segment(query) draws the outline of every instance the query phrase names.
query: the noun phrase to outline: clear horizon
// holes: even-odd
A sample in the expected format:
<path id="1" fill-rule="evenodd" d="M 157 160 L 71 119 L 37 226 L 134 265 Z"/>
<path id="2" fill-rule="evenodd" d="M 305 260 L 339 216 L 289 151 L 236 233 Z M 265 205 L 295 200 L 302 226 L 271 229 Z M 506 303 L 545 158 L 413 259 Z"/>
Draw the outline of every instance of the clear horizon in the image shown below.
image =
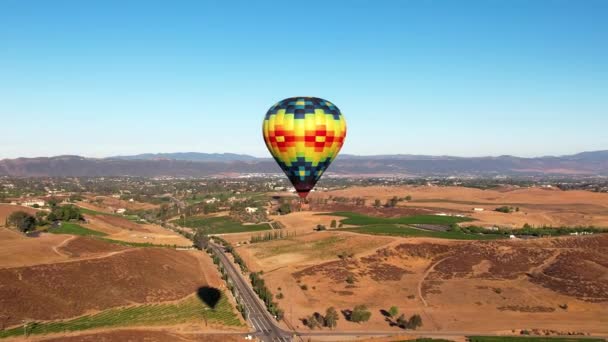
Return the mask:
<path id="1" fill-rule="evenodd" d="M 229 152 L 270 158 L 262 139 L 261 124 L 268 107 L 284 98 L 303 95 L 318 96 L 334 102 L 346 117 L 348 132 L 342 153 L 361 155 L 398 154 L 469 156 L 513 155 L 522 157 L 555 156 L 608 149 L 608 43 L 608 1 L 517 1 L 501 2 L 471 1 L 455 3 L 432 1 L 365 1 L 307 2 L 305 6 L 273 1 L 257 3 L 150 2 L 93 2 L 61 1 L 33 4 L 11 0 L 0 3 L 0 114 L 4 126 L 0 138 L 0 159 L 65 155 L 99 157 L 180 151 Z"/>

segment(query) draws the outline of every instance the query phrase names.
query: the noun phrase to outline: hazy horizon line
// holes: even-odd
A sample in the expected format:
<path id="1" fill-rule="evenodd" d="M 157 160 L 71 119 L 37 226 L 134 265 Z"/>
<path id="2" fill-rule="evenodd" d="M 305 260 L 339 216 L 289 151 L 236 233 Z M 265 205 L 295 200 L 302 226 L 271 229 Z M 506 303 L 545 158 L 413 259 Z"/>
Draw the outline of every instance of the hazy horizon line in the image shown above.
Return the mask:
<path id="1" fill-rule="evenodd" d="M 227 152 L 211 152 L 189 151 L 177 151 L 173 152 L 147 152 L 128 154 L 117 154 L 97 157 L 78 154 L 73 154 L 67 153 L 61 154 L 34 156 L 4 157 L 0 156 L 0 160 L 31 159 L 65 157 L 70 156 L 91 159 L 103 159 L 120 158 L 144 155 L 186 154 L 191 153 L 214 155 L 220 155 L 231 154 L 252 157 L 258 159 L 272 159 L 271 155 L 261 156 L 247 153 Z M 608 151 L 608 148 L 597 150 L 585 150 L 573 153 L 557 154 L 549 154 L 530 156 L 522 156 L 510 154 L 488 155 L 463 155 L 441 154 L 408 153 L 366 154 L 343 153 L 339 155 L 346 156 L 366 157 L 389 156 L 415 156 L 438 157 L 473 158 L 487 158 L 510 157 L 529 159 L 548 157 L 560 157 L 576 155 L 582 153 L 591 153 Z"/>

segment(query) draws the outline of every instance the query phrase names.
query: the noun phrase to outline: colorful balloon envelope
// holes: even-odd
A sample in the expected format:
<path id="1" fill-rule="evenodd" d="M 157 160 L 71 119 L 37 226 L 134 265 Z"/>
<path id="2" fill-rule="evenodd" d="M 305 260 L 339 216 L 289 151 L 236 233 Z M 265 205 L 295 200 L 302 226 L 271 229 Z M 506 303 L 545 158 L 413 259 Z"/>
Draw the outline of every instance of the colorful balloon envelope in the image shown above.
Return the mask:
<path id="1" fill-rule="evenodd" d="M 263 134 L 266 145 L 271 154 L 290 180 L 301 198 L 305 198 L 340 151 L 346 135 L 346 122 L 339 109 L 329 101 L 313 97 L 293 97 L 281 101 L 272 106 L 268 111 L 263 122 Z"/>

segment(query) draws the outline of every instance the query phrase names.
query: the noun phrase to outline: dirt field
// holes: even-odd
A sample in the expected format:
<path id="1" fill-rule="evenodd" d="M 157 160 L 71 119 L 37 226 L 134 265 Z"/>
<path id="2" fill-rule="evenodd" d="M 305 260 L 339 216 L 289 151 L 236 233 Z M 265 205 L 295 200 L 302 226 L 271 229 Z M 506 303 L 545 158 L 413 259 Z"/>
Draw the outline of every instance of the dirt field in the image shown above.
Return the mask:
<path id="1" fill-rule="evenodd" d="M 108 246 L 84 247 L 81 239 L 74 239 L 75 246 L 70 243 L 60 249 L 64 252 L 69 253 L 85 254 L 98 253 L 100 249 L 113 251 L 95 258 L 50 264 L 0 269 L 0 278 L 2 282 L 0 289 L 0 316 L 4 320 L 3 325 L 8 326 L 20 323 L 23 319 L 46 320 L 68 318 L 109 308 L 137 303 L 147 303 L 176 300 L 192 294 L 200 287 L 206 285 L 221 287 L 221 282 L 217 275 L 210 279 L 205 276 L 213 266 L 208 258 L 201 252 L 179 251 L 163 248 L 131 248 L 125 249 Z"/>
<path id="2" fill-rule="evenodd" d="M 56 249 L 74 237 L 67 235 L 43 234 L 35 238 L 27 237 L 13 230 L 5 228 L 0 228 L 0 269 L 3 268 L 33 265 L 44 263 L 50 263 L 68 260 L 70 258 Z"/>
<path id="3" fill-rule="evenodd" d="M 244 250 L 241 255 L 254 270 L 269 270 L 281 268 L 296 270 L 293 266 L 297 265 L 316 264 L 322 261 L 335 259 L 339 253 L 361 255 L 373 251 L 378 247 L 390 243 L 393 239 L 389 237 L 375 236 L 368 236 L 357 234 L 330 232 L 325 231 L 304 234 L 286 239 L 248 245 L 238 251 Z"/>
<path id="4" fill-rule="evenodd" d="M 4 204 L 0 204 L 0 227 L 4 227 L 5 226 L 5 222 L 8 216 L 12 213 L 16 211 L 23 211 L 28 213 L 32 215 L 35 215 L 37 211 L 36 209 L 29 207 L 20 206 L 16 205 Z"/>
<path id="5" fill-rule="evenodd" d="M 85 214 L 88 223 L 82 225 L 88 228 L 109 234 L 108 238 L 122 241 L 158 244 L 185 246 L 191 246 L 192 242 L 181 235 L 169 230 L 153 224 L 139 224 L 118 216 L 106 215 L 95 215 Z"/>
<path id="6" fill-rule="evenodd" d="M 149 203 L 139 202 L 135 201 L 131 202 L 127 200 L 122 200 L 115 198 L 107 196 L 94 196 L 90 195 L 85 197 L 87 200 L 92 201 L 98 199 L 102 200 L 100 205 L 93 204 L 95 203 L 79 202 L 78 205 L 79 205 L 92 210 L 96 210 L 104 212 L 110 212 L 119 208 L 125 208 L 129 210 L 143 210 L 154 209 L 160 207 L 160 205 Z"/>
<path id="7" fill-rule="evenodd" d="M 608 334 L 608 254 L 608 236 L 570 237 L 566 238 L 491 242 L 471 241 L 461 242 L 423 238 L 412 239 L 370 236 L 330 231 L 303 234 L 294 238 L 244 245 L 236 249 L 253 270 L 264 270 L 264 278 L 275 295 L 280 292 L 285 296 L 279 302 L 288 320 L 306 331 L 301 319 L 316 312 L 324 313 L 327 307 L 334 306 L 339 310 L 351 309 L 358 304 L 366 304 L 372 313 L 370 322 L 363 324 L 349 323 L 341 315 L 337 328 L 347 330 L 376 329 L 395 329 L 380 312 L 394 305 L 408 316 L 418 312 L 423 316 L 424 330 L 499 332 L 511 333 L 511 329 L 542 328 L 563 332 L 572 331 Z M 335 256 L 344 250 L 356 252 L 353 258 L 340 259 Z M 356 280 L 353 285 L 346 282 L 349 275 Z"/>
<path id="8" fill-rule="evenodd" d="M 577 190 L 571 191 L 564 191 L 554 188 L 517 188 L 513 187 L 489 190 L 459 187 L 417 186 L 409 186 L 391 187 L 375 186 L 373 187 L 354 187 L 335 191 L 311 193 L 310 198 L 346 197 L 353 198 L 359 197 L 367 200 L 366 205 L 371 206 L 375 199 L 379 199 L 384 203 L 393 196 L 404 197 L 408 195 L 412 196 L 412 201 L 406 202 L 400 202 L 398 208 L 424 210 L 433 212 L 458 213 L 464 213 L 478 220 L 470 224 L 485 225 L 498 225 L 514 227 L 520 227 L 526 223 L 533 225 L 571 226 L 590 225 L 608 227 L 608 194 Z M 498 206 L 505 206 L 520 207 L 520 211 L 507 214 L 494 211 Z M 474 212 L 472 208 L 484 208 L 483 212 Z M 361 208 L 365 212 L 371 208 Z"/>
<path id="9" fill-rule="evenodd" d="M 72 259 L 76 258 L 80 259 L 89 258 L 93 258 L 102 256 L 106 256 L 112 253 L 123 251 L 130 248 L 124 246 L 108 243 L 98 239 L 87 237 L 75 237 L 65 241 L 67 242 L 56 248 L 56 250 Z"/>

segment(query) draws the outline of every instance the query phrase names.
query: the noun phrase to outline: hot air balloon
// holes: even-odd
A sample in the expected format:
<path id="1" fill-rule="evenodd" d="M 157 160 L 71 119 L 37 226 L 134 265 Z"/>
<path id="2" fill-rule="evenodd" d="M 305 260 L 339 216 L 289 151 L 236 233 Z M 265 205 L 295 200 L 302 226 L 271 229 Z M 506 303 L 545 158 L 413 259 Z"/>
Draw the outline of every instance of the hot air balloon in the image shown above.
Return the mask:
<path id="1" fill-rule="evenodd" d="M 313 188 L 324 172 L 335 158 L 343 145 L 346 134 L 346 122 L 339 109 L 329 101 L 313 97 L 293 97 L 282 100 L 271 107 L 266 114 L 263 123 L 263 134 L 266 146 L 295 188 L 299 196 L 304 199 Z"/>

